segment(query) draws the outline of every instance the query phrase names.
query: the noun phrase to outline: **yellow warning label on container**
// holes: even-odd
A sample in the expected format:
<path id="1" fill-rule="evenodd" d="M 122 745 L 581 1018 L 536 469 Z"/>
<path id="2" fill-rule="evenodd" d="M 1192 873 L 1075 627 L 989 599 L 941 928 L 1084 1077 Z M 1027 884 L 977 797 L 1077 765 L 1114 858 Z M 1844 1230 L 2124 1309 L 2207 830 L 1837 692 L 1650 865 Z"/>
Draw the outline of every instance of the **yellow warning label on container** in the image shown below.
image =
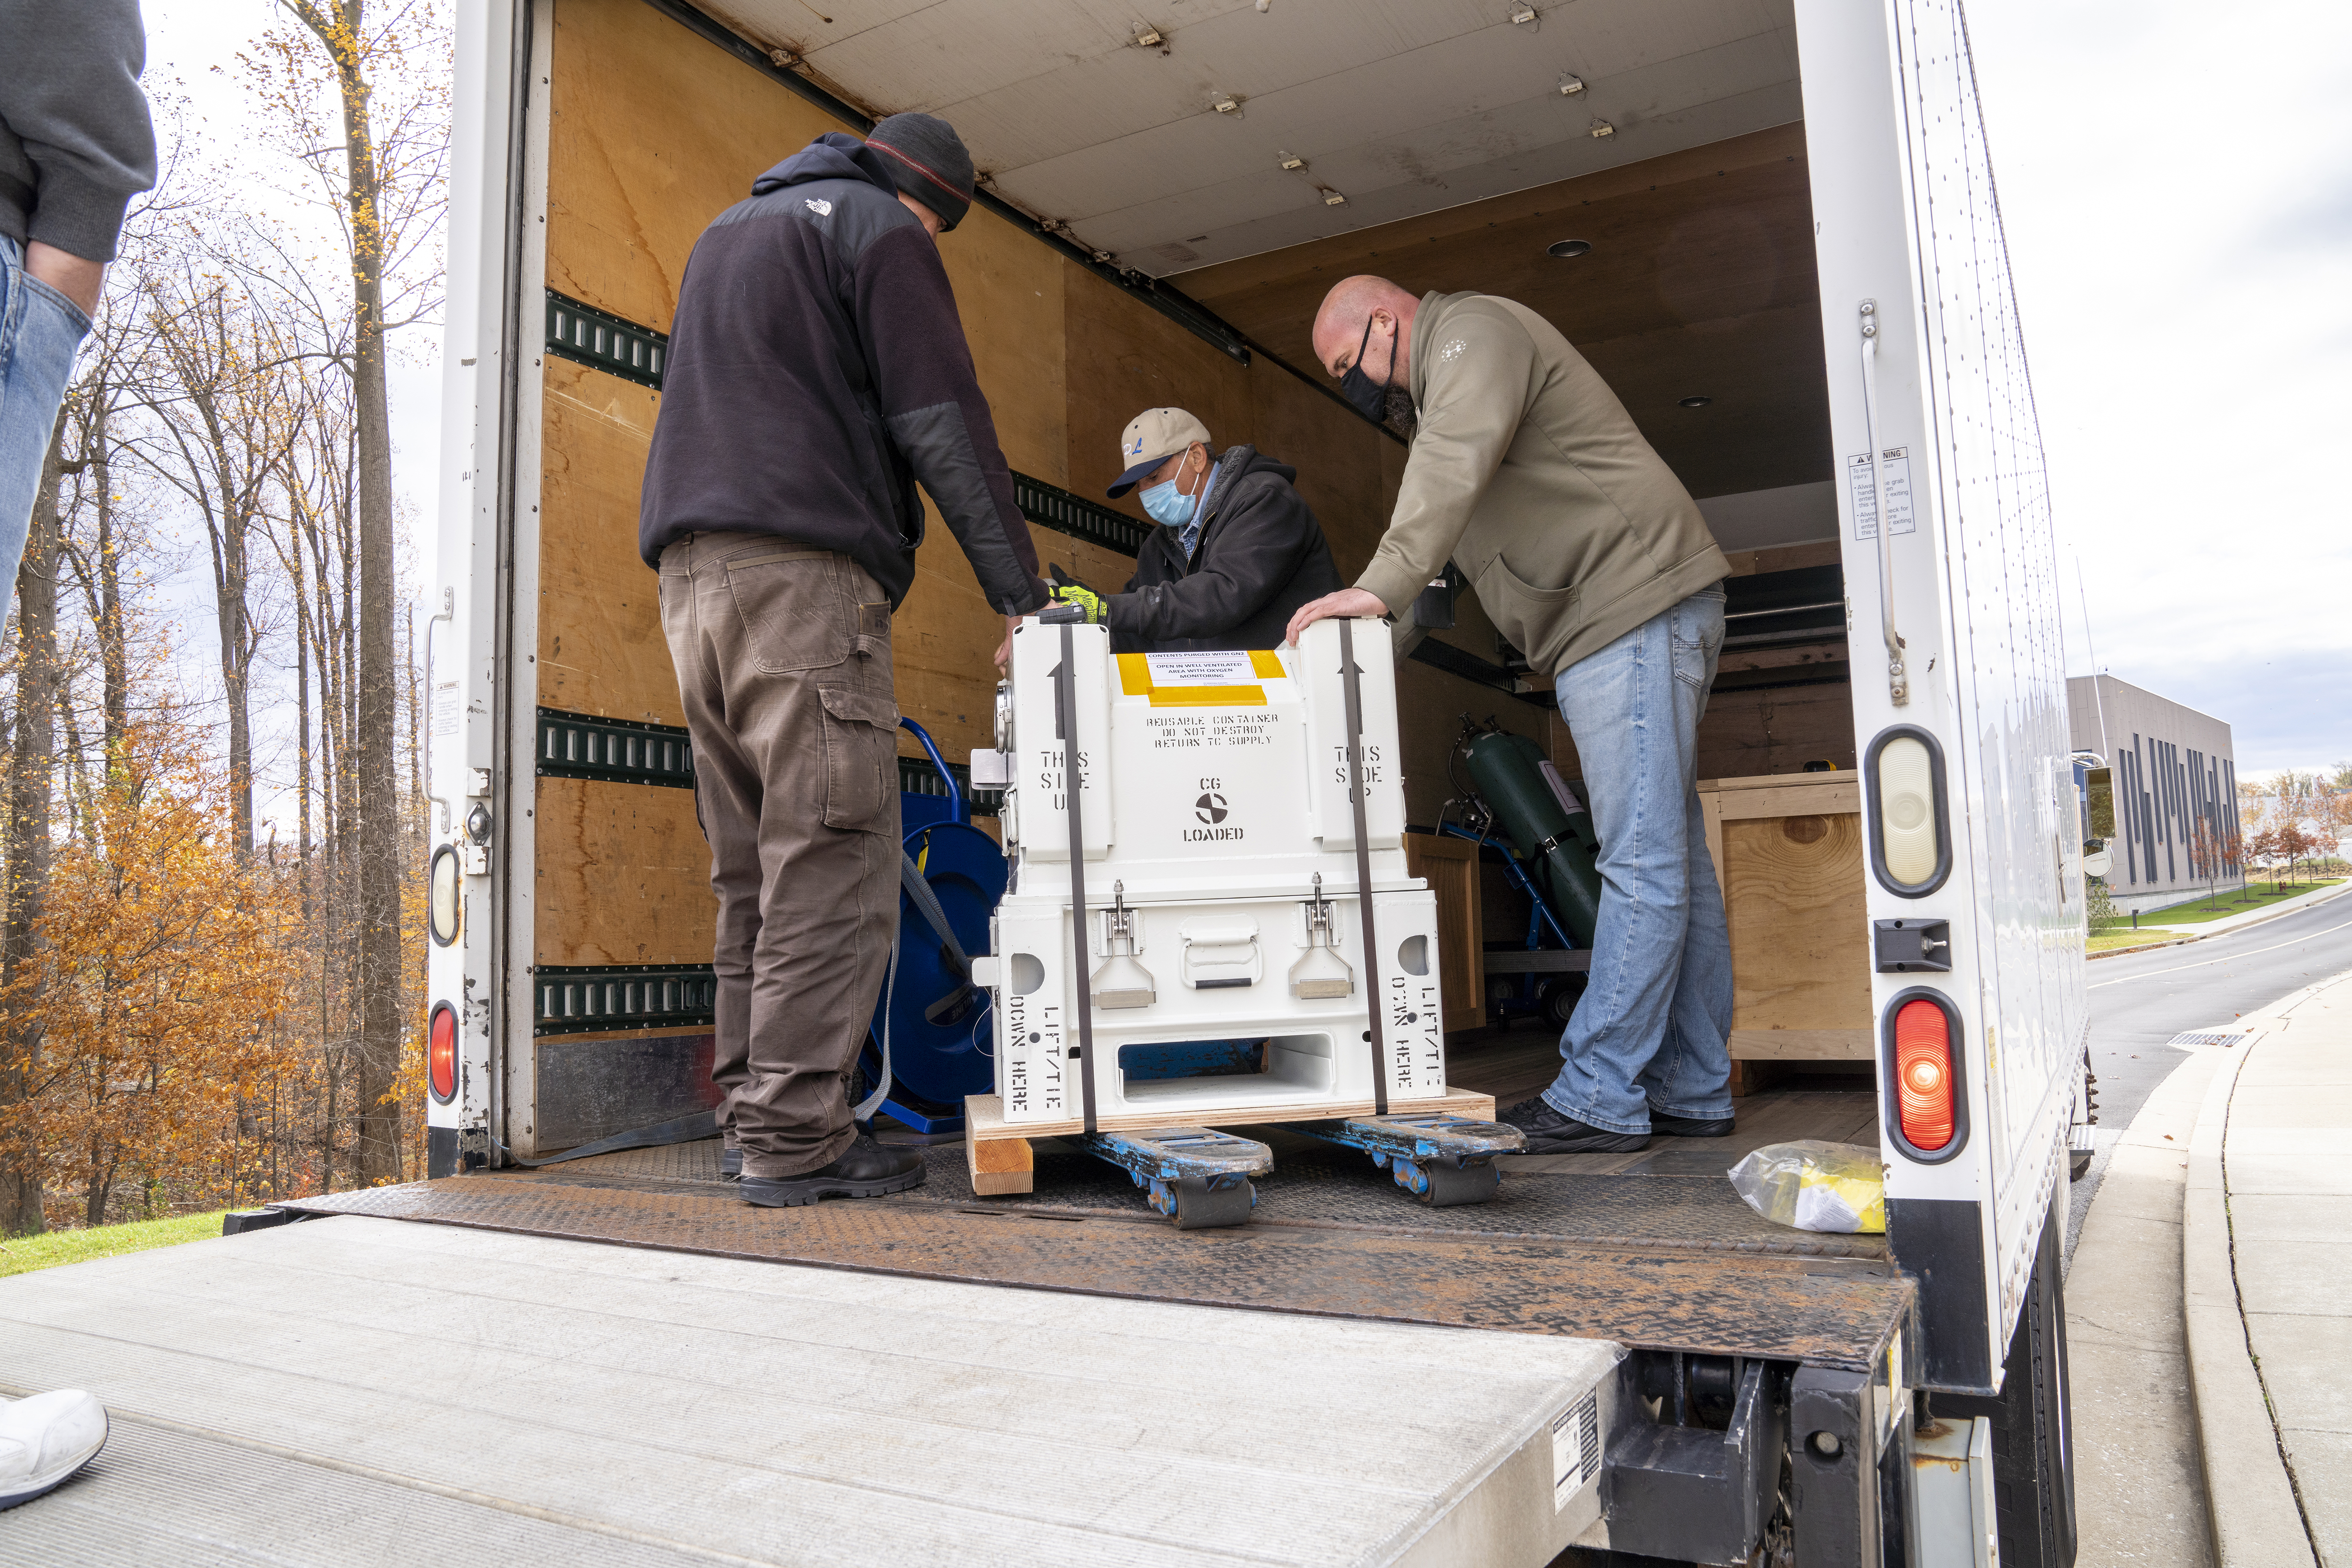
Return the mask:
<path id="1" fill-rule="evenodd" d="M 1286 676 L 1277 655 L 1272 650 L 1223 651 L 1118 655 L 1121 689 L 1129 697 L 1146 697 L 1154 707 L 1265 707 L 1263 681 Z"/>

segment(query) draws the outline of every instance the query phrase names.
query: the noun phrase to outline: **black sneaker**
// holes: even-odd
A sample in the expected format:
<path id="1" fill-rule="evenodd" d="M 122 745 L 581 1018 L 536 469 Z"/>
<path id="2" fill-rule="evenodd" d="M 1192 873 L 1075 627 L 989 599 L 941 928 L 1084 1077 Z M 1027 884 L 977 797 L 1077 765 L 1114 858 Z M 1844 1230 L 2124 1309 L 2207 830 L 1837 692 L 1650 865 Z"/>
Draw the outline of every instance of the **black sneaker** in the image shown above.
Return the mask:
<path id="1" fill-rule="evenodd" d="M 721 1179 L 730 1181 L 740 1179 L 742 1168 L 742 1156 L 740 1147 L 730 1146 L 722 1149 L 719 1168 Z"/>
<path id="2" fill-rule="evenodd" d="M 1729 1136 L 1735 1130 L 1736 1119 L 1729 1117 L 1719 1119 L 1694 1119 L 1669 1115 L 1652 1110 L 1651 1121 L 1654 1133 L 1686 1138 L 1718 1138 Z"/>
<path id="3" fill-rule="evenodd" d="M 743 1201 L 758 1206 L 780 1207 L 810 1205 L 825 1196 L 872 1197 L 904 1191 L 922 1184 L 927 1173 L 919 1152 L 886 1148 L 863 1132 L 840 1157 L 821 1168 L 792 1177 L 770 1178 L 747 1173 L 740 1178 L 740 1192 Z"/>
<path id="4" fill-rule="evenodd" d="M 1538 1095 L 1514 1106 L 1500 1114 L 1498 1120 L 1519 1130 L 1526 1135 L 1528 1154 L 1639 1151 L 1648 1146 L 1649 1133 L 1619 1133 L 1594 1127 L 1557 1111 Z"/>

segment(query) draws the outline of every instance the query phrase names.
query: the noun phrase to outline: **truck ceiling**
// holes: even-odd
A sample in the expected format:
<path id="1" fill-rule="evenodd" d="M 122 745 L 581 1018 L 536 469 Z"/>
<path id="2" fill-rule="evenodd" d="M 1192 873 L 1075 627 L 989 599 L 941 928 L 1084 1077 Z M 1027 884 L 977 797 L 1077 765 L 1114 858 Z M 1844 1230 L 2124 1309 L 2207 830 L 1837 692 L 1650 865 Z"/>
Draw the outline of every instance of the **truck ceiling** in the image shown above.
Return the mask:
<path id="1" fill-rule="evenodd" d="M 1157 277 L 1320 239 L 1725 140 L 1796 120 L 1801 113 L 1792 0 L 1580 0 L 1572 9 L 1556 0 L 1158 0 L 1140 5 L 1102 0 L 707 0 L 701 7 L 748 38 L 794 57 L 818 83 L 877 115 L 919 110 L 952 121 L 997 194 L 1125 266 Z"/>

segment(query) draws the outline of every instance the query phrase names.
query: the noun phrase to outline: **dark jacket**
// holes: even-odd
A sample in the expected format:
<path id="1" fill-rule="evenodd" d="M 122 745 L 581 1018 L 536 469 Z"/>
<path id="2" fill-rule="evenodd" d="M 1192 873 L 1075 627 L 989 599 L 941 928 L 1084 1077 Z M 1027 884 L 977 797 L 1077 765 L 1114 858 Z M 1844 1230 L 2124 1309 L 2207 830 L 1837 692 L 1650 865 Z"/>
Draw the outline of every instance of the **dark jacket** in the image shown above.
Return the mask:
<path id="1" fill-rule="evenodd" d="M 137 0 L 0 0 L 0 234 L 23 243 L 37 240 L 89 261 L 111 262 L 130 198 L 153 185 L 157 175 L 156 146 L 147 101 L 137 81 L 143 66 L 145 37 Z"/>
<path id="2" fill-rule="evenodd" d="M 1118 651 L 1167 652 L 1273 648 L 1282 644 L 1290 617 L 1301 605 L 1343 587 L 1318 520 L 1294 487 L 1295 468 L 1239 445 L 1219 458 L 1206 507 L 1207 514 L 1190 561 L 1181 554 L 1177 528 L 1156 525 L 1139 555 L 1138 570 L 1124 592 L 1108 599 L 1108 623 Z"/>
<path id="3" fill-rule="evenodd" d="M 1027 522 L 1020 512 L 936 245 L 898 199 L 881 157 L 847 134 L 830 132 L 758 178 L 751 197 L 718 216 L 698 241 L 684 274 L 641 499 L 640 552 L 649 565 L 682 534 L 706 531 L 778 535 L 846 552 L 866 567 L 896 606 L 910 587 L 924 515 L 913 482 L 919 479 L 959 541 L 990 604 L 1004 614 L 1030 613 L 1045 603 Z"/>

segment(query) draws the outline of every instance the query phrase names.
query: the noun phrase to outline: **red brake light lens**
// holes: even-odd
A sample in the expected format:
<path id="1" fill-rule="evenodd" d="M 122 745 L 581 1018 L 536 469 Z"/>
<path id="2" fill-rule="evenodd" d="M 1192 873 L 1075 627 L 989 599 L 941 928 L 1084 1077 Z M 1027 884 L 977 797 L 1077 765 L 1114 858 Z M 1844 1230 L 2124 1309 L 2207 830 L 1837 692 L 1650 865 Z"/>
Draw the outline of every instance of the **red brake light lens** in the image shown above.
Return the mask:
<path id="1" fill-rule="evenodd" d="M 457 1020 L 455 1010 L 446 1002 L 436 1006 L 431 1017 L 428 1034 L 428 1075 L 430 1090 L 436 1100 L 446 1103 L 454 1098 L 457 1086 Z"/>
<path id="2" fill-rule="evenodd" d="M 1903 1136 L 1915 1148 L 1929 1154 L 1948 1146 L 1955 1133 L 1955 1086 L 1948 1020 L 1943 1009 L 1932 1001 L 1921 997 L 1905 1004 L 1896 1015 L 1895 1032 L 1895 1065 L 1898 1114 Z"/>

